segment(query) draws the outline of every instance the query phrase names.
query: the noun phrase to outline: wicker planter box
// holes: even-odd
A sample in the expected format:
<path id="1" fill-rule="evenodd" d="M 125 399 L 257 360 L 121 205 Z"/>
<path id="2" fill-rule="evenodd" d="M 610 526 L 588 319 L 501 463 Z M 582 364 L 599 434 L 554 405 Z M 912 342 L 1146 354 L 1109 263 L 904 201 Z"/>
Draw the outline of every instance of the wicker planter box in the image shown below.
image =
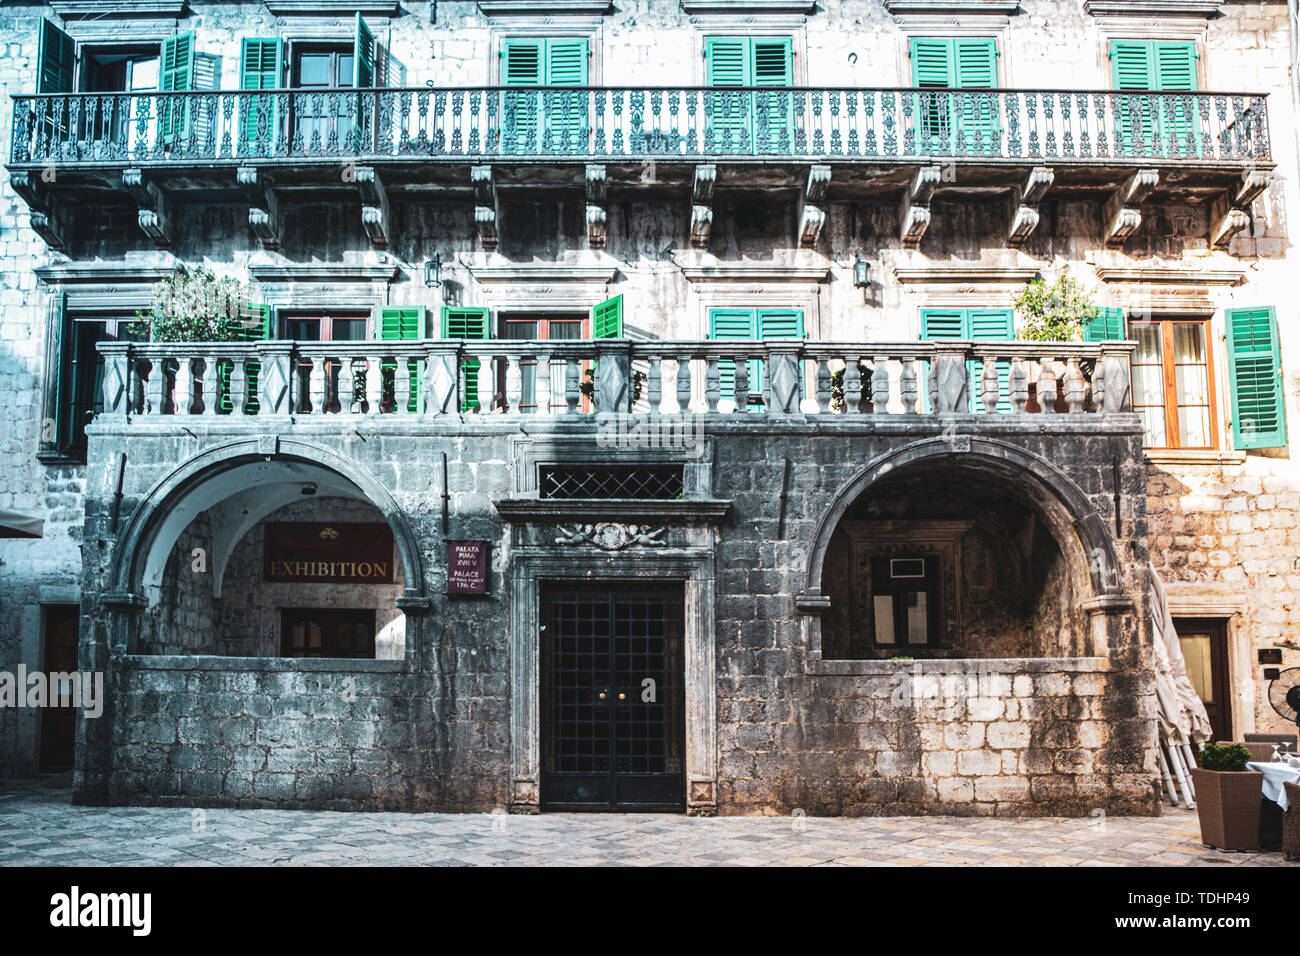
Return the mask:
<path id="1" fill-rule="evenodd" d="M 1259 830 L 1261 807 L 1263 774 L 1255 771 L 1223 772 L 1195 768 L 1191 770 L 1196 796 L 1196 804 L 1203 843 L 1223 850 L 1257 850 L 1259 846 Z"/>

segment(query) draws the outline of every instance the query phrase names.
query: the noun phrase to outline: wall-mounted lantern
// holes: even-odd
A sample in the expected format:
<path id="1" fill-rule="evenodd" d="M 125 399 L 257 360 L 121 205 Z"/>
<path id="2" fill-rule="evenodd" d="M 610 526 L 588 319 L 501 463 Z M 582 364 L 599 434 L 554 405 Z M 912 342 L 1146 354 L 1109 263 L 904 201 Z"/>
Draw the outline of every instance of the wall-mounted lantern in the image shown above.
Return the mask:
<path id="1" fill-rule="evenodd" d="M 869 263 L 858 255 L 856 258 L 853 268 L 854 286 L 864 290 L 864 302 L 866 297 L 866 290 L 870 288 L 869 267 Z"/>
<path id="2" fill-rule="evenodd" d="M 424 280 L 426 287 L 434 288 L 439 287 L 442 283 L 440 254 L 435 253 L 433 257 L 425 262 L 424 267 Z"/>

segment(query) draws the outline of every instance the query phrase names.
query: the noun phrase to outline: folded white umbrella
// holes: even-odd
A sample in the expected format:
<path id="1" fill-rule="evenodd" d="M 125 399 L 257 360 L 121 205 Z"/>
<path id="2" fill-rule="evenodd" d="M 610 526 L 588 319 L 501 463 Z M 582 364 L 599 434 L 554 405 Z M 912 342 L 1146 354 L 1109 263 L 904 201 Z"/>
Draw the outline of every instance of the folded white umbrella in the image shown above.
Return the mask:
<path id="1" fill-rule="evenodd" d="M 19 512 L 6 509 L 0 509 L 0 537 L 19 538 L 40 538 L 43 534 L 43 519 Z"/>

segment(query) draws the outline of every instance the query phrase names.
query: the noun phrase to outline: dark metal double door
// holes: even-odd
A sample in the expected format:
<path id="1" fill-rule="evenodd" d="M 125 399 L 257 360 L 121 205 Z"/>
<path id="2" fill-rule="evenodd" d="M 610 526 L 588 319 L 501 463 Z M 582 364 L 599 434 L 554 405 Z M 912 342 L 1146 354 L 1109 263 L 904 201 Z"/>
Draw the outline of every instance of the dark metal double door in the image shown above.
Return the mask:
<path id="1" fill-rule="evenodd" d="M 682 586 L 631 586 L 585 583 L 544 584 L 541 597 L 540 667 L 541 769 L 541 802 L 544 809 L 569 810 L 672 811 L 685 808 L 684 633 Z"/>

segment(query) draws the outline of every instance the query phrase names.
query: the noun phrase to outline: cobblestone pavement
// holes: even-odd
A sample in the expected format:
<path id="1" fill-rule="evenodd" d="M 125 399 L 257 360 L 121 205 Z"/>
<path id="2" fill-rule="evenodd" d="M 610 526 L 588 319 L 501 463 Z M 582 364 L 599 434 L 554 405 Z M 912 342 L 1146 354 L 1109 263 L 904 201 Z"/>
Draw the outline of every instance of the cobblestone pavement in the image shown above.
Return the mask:
<path id="1" fill-rule="evenodd" d="M 492 865 L 789 865 L 1116 865 L 1288 865 L 1280 853 L 1224 853 L 1201 845 L 1195 812 L 1168 810 L 1161 818 L 1019 819 L 935 817 L 855 818 L 725 817 L 711 819 L 669 815 L 593 814 L 547 814 L 532 816 L 151 808 L 73 807 L 67 787 L 25 785 L 0 791 L 0 865 Z"/>

